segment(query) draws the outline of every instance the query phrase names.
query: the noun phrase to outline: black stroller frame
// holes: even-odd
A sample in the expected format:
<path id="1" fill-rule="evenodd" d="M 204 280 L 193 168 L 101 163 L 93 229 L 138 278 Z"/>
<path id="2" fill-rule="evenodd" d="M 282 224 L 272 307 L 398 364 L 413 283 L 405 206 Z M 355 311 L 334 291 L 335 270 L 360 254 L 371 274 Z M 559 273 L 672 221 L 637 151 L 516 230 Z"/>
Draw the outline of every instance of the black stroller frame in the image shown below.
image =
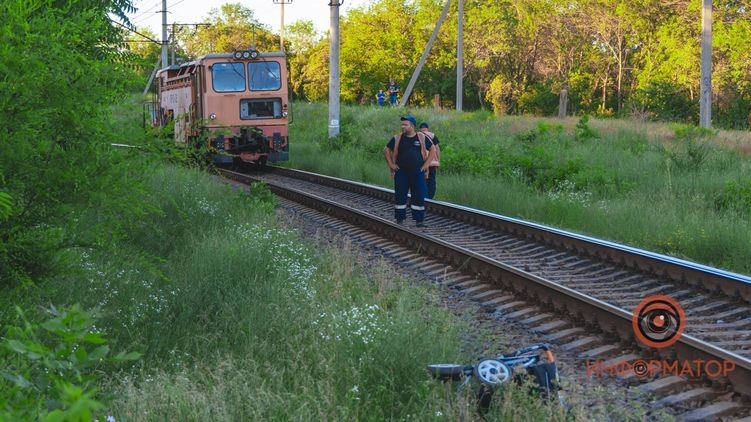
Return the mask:
<path id="1" fill-rule="evenodd" d="M 559 379 L 554 357 L 549 345 L 542 343 L 536 343 L 509 353 L 490 358 L 483 358 L 473 365 L 451 364 L 427 364 L 427 369 L 434 377 L 443 381 L 462 381 L 457 390 L 457 395 L 460 395 L 474 377 L 478 379 L 481 385 L 478 394 L 478 410 L 482 413 L 487 412 L 494 390 L 499 386 L 508 382 L 513 378 L 521 383 L 524 373 L 531 375 L 537 385 L 538 392 L 543 396 L 550 398 L 557 392 Z"/>

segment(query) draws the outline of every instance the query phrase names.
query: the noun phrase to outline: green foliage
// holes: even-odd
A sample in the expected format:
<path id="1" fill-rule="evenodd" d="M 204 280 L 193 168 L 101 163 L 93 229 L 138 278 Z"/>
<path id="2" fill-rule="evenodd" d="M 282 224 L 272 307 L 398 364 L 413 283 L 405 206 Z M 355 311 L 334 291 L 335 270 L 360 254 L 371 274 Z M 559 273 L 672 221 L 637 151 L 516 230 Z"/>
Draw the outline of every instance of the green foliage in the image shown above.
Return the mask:
<path id="1" fill-rule="evenodd" d="M 653 120 L 689 123 L 698 121 L 698 102 L 692 98 L 683 90 L 672 82 L 651 80 L 646 87 L 640 89 L 636 92 L 632 101 L 635 106 L 639 108 L 643 108 Z"/>
<path id="2" fill-rule="evenodd" d="M 6 75 L 6 83 L 0 93 L 0 107 L 3 111 L 3 130 L 0 134 L 0 179 L 4 182 L 3 191 L 13 199 L 13 211 L 0 221 L 0 242 L 4 245 L 0 260 L 0 288 L 46 275 L 58 265 L 57 252 L 73 242 L 66 229 L 74 220 L 73 206 L 90 203 L 92 192 L 110 188 L 109 202 L 129 201 L 129 195 L 118 196 L 109 185 L 110 170 L 118 160 L 107 145 L 116 139 L 114 129 L 107 124 L 111 105 L 121 99 L 130 82 L 127 58 L 117 48 L 121 33 L 112 26 L 108 12 L 118 14 L 129 11 L 130 1 L 106 2 L 75 1 L 64 4 L 50 1 L 34 2 L 8 0 L 0 4 L 2 44 L 0 48 L 0 74 Z M 132 211 L 132 205 L 125 207 L 124 212 Z"/>
<path id="3" fill-rule="evenodd" d="M 148 343 L 148 368 L 114 386 L 113 414 L 118 418 L 144 420 L 168 411 L 175 419 L 260 420 L 362 419 L 366 415 L 379 419 L 415 413 L 432 397 L 425 385 L 424 362 L 456 356 L 455 333 L 444 313 L 424 308 L 425 292 L 402 288 L 386 265 L 376 264 L 365 274 L 353 266 L 359 258 L 339 251 L 337 255 L 317 256 L 311 248 L 301 245 L 293 232 L 224 219 L 223 227 L 202 227 L 194 233 L 201 241 L 178 248 L 172 274 L 174 293 L 167 299 L 166 310 L 152 317 L 138 332 Z M 256 397 L 250 402 L 240 397 Z"/>
<path id="4" fill-rule="evenodd" d="M 12 204 L 12 197 L 8 193 L 0 191 L 0 221 L 7 219 L 11 214 L 13 209 Z"/>
<path id="5" fill-rule="evenodd" d="M 581 116 L 575 127 L 575 139 L 579 141 L 585 141 L 598 138 L 599 136 L 598 132 L 590 127 L 588 124 L 589 120 L 589 116 L 585 114 Z"/>
<path id="6" fill-rule="evenodd" d="M 120 353 L 111 357 L 107 340 L 95 327 L 96 318 L 94 314 L 83 310 L 79 305 L 60 310 L 50 306 L 46 311 L 50 318 L 39 324 L 29 320 L 21 309 L 16 307 L 18 324 L 8 327 L 0 345 L 0 356 L 6 365 L 0 372 L 3 393 L 0 397 L 0 420 L 79 421 L 91 421 L 95 412 L 102 410 L 105 406 L 96 399 L 97 390 L 94 386 L 98 373 L 105 365 L 139 359 L 139 353 Z"/>
<path id="7" fill-rule="evenodd" d="M 277 198 L 265 183 L 256 182 L 251 185 L 249 195 L 241 197 L 247 200 L 254 209 L 256 209 L 265 214 L 272 214 L 277 205 Z"/>
<path id="8" fill-rule="evenodd" d="M 237 49 L 246 49 L 252 44 L 260 51 L 279 51 L 279 39 L 264 25 L 255 18 L 253 10 L 238 3 L 226 3 L 217 8 L 212 9 L 208 18 L 203 21 L 208 24 L 193 28 L 187 26 L 178 28 L 175 35 L 184 48 L 188 58 L 194 58 L 212 52 L 230 52 Z"/>
<path id="9" fill-rule="evenodd" d="M 372 103 L 375 94 L 381 89 L 385 90 L 392 78 L 401 89 L 400 97 L 404 92 L 412 73 L 434 27 L 440 8 L 436 2 L 430 1 L 410 3 L 399 0 L 382 0 L 365 9 L 352 11 L 346 15 L 341 26 L 341 93 L 342 100 L 352 104 L 363 104 Z M 424 68 L 422 77 L 424 81 L 448 78 L 450 67 L 436 56 L 446 54 L 436 53 L 431 65 Z M 418 85 L 411 96 L 413 104 L 425 104 L 435 93 L 444 94 L 443 87 L 434 85 L 434 89 L 428 92 Z M 443 46 L 447 37 L 443 34 L 437 44 Z M 327 40 L 323 39 L 320 44 L 327 45 Z"/>
<path id="10" fill-rule="evenodd" d="M 714 107 L 713 110 L 714 115 L 712 119 L 717 121 L 721 127 L 728 129 L 743 130 L 747 130 L 751 129 L 751 98 L 745 97 L 737 97 L 735 91 L 729 97 L 724 107 Z"/>
<path id="11" fill-rule="evenodd" d="M 640 156 L 646 153 L 650 147 L 649 142 L 645 135 L 629 130 L 619 130 L 615 137 L 614 144 L 620 149 L 636 156 Z"/>
<path id="12" fill-rule="evenodd" d="M 518 101 L 519 112 L 523 114 L 538 116 L 544 116 L 553 115 L 557 112 L 558 106 L 558 94 L 552 91 L 551 86 L 551 81 L 547 81 L 543 83 L 533 83 L 519 96 Z"/>
<path id="13" fill-rule="evenodd" d="M 418 413 L 428 402 L 441 403 L 443 397 L 425 383 L 424 362 L 456 358 L 456 334 L 445 312 L 425 310 L 425 291 L 413 291 L 395 280 L 390 266 L 376 263 L 367 273 L 354 268 L 360 258 L 343 253 L 323 257 L 310 247 L 301 245 L 295 232 L 272 228 L 273 199 L 269 189 L 260 184 L 252 185 L 249 193 L 189 169 L 166 167 L 148 174 L 144 195 L 161 212 L 123 223 L 129 234 L 112 250 L 80 250 L 79 277 L 63 276 L 44 286 L 44 292 L 62 302 L 82 301 L 103 310 L 92 334 L 93 318 L 62 316 L 43 326 L 58 332 L 61 326 L 67 327 L 60 342 L 76 342 L 78 347 L 55 348 L 81 368 L 78 373 L 64 374 L 73 386 L 52 391 L 78 407 L 60 407 L 71 421 L 73 409 L 89 421 L 105 408 L 118 420 L 150 420 L 167 414 L 176 419 L 249 420 L 343 420 L 375 415 L 379 419 Z M 132 344 L 145 351 L 140 367 L 116 373 L 95 362 L 108 345 L 99 342 L 105 333 L 116 344 Z M 96 392 L 104 390 L 112 401 L 105 403 Z"/>
<path id="14" fill-rule="evenodd" d="M 534 188 L 542 192 L 555 190 L 565 182 L 574 180 L 574 176 L 583 169 L 583 160 L 577 157 L 573 158 L 567 158 L 556 154 L 557 149 L 548 146 L 567 142 L 563 134 L 563 127 L 559 125 L 553 125 L 538 121 L 537 129 L 521 134 L 516 137 L 521 147 L 518 151 L 510 155 L 509 162 L 513 172 L 519 172 L 523 180 Z"/>
<path id="15" fill-rule="evenodd" d="M 718 210 L 731 210 L 737 212 L 742 215 L 751 216 L 751 177 L 747 177 L 737 180 L 727 180 L 722 190 L 717 196 L 715 200 L 715 205 Z"/>
<path id="16" fill-rule="evenodd" d="M 441 148 L 441 162 L 443 171 L 449 174 L 465 174 L 478 175 L 497 174 L 497 168 L 498 160 L 505 156 L 504 152 L 497 146 L 490 146 L 480 151 L 475 151 L 464 148 L 460 148 L 451 144 Z"/>
<path id="17" fill-rule="evenodd" d="M 498 114 L 530 114 L 551 116 L 556 114 L 558 93 L 564 87 L 568 88 L 569 114 L 588 114 L 600 117 L 625 116 L 631 111 L 652 119 L 686 122 L 697 122 L 700 72 L 697 44 L 701 28 L 695 24 L 696 6 L 679 3 L 659 6 L 636 1 L 578 2 L 567 7 L 554 7 L 534 0 L 473 2 L 464 12 L 464 43 L 463 106 L 465 110 L 489 109 Z M 445 4 L 443 0 L 374 0 L 341 16 L 340 31 L 341 98 L 347 104 L 372 104 L 374 94 L 392 78 L 404 89 L 425 49 Z M 747 127 L 748 104 L 751 93 L 751 79 L 747 70 L 751 61 L 746 48 L 751 39 L 751 31 L 745 11 L 732 2 L 716 4 L 716 27 L 713 33 L 713 125 L 729 128 Z M 438 31 L 410 97 L 411 105 L 425 106 L 437 93 L 445 107 L 456 103 L 456 29 L 457 9 L 452 6 Z M 302 25 L 290 28 L 291 77 L 295 98 L 310 101 L 326 101 L 329 58 L 329 39 Z M 229 39 L 247 38 L 251 25 L 256 26 L 256 42 L 278 45 L 275 35 L 253 22 L 252 15 L 238 13 L 237 5 L 227 5 L 220 14 L 214 13 L 209 18 L 213 28 L 199 28 L 195 37 L 186 30 L 178 36 L 190 52 L 198 42 L 204 50 L 213 44 L 218 51 Z"/>
<path id="18" fill-rule="evenodd" d="M 510 82 L 504 79 L 502 75 L 496 75 L 490 83 L 485 95 L 485 100 L 491 103 L 492 108 L 497 115 L 510 114 L 513 112 L 514 103 L 513 100 L 513 89 Z"/>
<path id="19" fill-rule="evenodd" d="M 669 159 L 676 169 L 690 171 L 698 171 L 708 160 L 713 150 L 709 140 L 713 133 L 711 130 L 692 126 L 680 125 L 675 128 L 676 148 L 670 149 L 666 149 L 666 153 Z"/>
<path id="20" fill-rule="evenodd" d="M 517 1 L 495 0 L 475 3 L 465 9 L 463 100 L 464 110 L 492 109 L 497 115 L 512 114 L 556 115 L 558 91 L 563 87 L 568 88 L 569 110 L 572 115 L 585 114 L 601 117 L 626 116 L 630 111 L 655 120 L 697 122 L 700 89 L 699 58 L 696 52 L 701 28 L 695 24 L 696 5 L 672 4 L 659 7 L 636 1 L 579 2 L 568 7 L 553 7 L 531 0 Z M 374 94 L 392 78 L 404 89 L 435 28 L 445 2 L 437 0 L 378 0 L 343 14 L 341 26 L 341 92 L 343 102 L 351 104 L 372 103 Z M 751 34 L 745 13 L 732 2 L 716 5 L 716 27 L 713 33 L 713 124 L 727 128 L 747 127 L 748 106 L 751 84 L 747 69 L 751 60 L 746 50 Z M 456 7 L 450 7 L 427 56 L 410 98 L 413 105 L 424 106 L 438 93 L 444 106 L 456 103 L 456 26 Z M 292 80 L 296 98 L 312 101 L 327 101 L 328 38 L 315 35 L 309 28 L 299 28 L 300 35 L 289 50 L 293 53 Z M 202 39 L 203 45 L 223 43 L 228 35 L 215 31 L 212 39 Z"/>

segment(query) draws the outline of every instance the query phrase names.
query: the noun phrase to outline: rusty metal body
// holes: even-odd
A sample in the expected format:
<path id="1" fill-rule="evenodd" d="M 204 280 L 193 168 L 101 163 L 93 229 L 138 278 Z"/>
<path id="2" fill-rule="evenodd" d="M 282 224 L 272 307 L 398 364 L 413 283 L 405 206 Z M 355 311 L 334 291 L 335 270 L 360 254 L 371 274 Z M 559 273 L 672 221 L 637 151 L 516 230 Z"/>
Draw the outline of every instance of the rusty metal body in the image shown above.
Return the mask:
<path id="1" fill-rule="evenodd" d="M 173 136 L 177 143 L 194 146 L 207 146 L 215 164 L 228 164 L 240 162 L 262 163 L 288 160 L 289 143 L 288 128 L 291 119 L 288 86 L 288 72 L 286 56 L 283 52 L 260 52 L 252 50 L 229 53 L 211 53 L 179 66 L 175 65 L 160 70 L 155 80 L 157 91 L 157 101 L 151 112 L 153 126 L 168 128 L 174 124 Z"/>

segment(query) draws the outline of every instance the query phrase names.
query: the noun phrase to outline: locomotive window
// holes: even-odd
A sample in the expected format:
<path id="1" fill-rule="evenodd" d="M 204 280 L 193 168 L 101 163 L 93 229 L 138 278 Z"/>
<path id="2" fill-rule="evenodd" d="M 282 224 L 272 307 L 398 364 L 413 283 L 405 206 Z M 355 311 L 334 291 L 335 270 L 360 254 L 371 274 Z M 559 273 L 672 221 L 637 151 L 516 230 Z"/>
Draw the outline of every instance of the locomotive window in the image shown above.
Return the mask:
<path id="1" fill-rule="evenodd" d="M 212 66 L 212 82 L 214 90 L 218 92 L 241 92 L 245 91 L 245 75 L 243 63 L 228 62 L 226 63 L 217 63 Z"/>
<path id="2" fill-rule="evenodd" d="M 282 117 L 281 106 L 281 99 L 277 98 L 272 99 L 243 99 L 240 103 L 240 119 L 257 119 L 280 118 Z"/>
<path id="3" fill-rule="evenodd" d="M 281 70 L 279 62 L 267 62 L 261 61 L 259 62 L 252 62 L 248 63 L 248 69 L 250 77 L 249 82 L 249 86 L 251 90 L 277 90 L 281 88 Z"/>

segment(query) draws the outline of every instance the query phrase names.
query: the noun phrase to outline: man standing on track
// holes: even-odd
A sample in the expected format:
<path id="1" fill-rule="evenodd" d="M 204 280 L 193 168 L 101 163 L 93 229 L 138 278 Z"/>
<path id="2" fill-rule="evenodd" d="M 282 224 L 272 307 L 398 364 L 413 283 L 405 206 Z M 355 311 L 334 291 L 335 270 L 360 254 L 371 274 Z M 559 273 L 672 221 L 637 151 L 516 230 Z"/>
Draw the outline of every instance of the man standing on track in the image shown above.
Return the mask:
<path id="1" fill-rule="evenodd" d="M 398 224 L 402 224 L 406 218 L 406 211 L 408 192 L 411 196 L 411 213 L 417 227 L 423 227 L 425 215 L 425 204 L 424 199 L 427 191 L 426 178 L 430 161 L 433 157 L 433 144 L 426 136 L 416 130 L 417 125 L 416 120 L 412 115 L 401 117 L 401 133 L 391 138 L 384 150 L 384 156 L 394 178 L 395 208 L 395 219 Z"/>

